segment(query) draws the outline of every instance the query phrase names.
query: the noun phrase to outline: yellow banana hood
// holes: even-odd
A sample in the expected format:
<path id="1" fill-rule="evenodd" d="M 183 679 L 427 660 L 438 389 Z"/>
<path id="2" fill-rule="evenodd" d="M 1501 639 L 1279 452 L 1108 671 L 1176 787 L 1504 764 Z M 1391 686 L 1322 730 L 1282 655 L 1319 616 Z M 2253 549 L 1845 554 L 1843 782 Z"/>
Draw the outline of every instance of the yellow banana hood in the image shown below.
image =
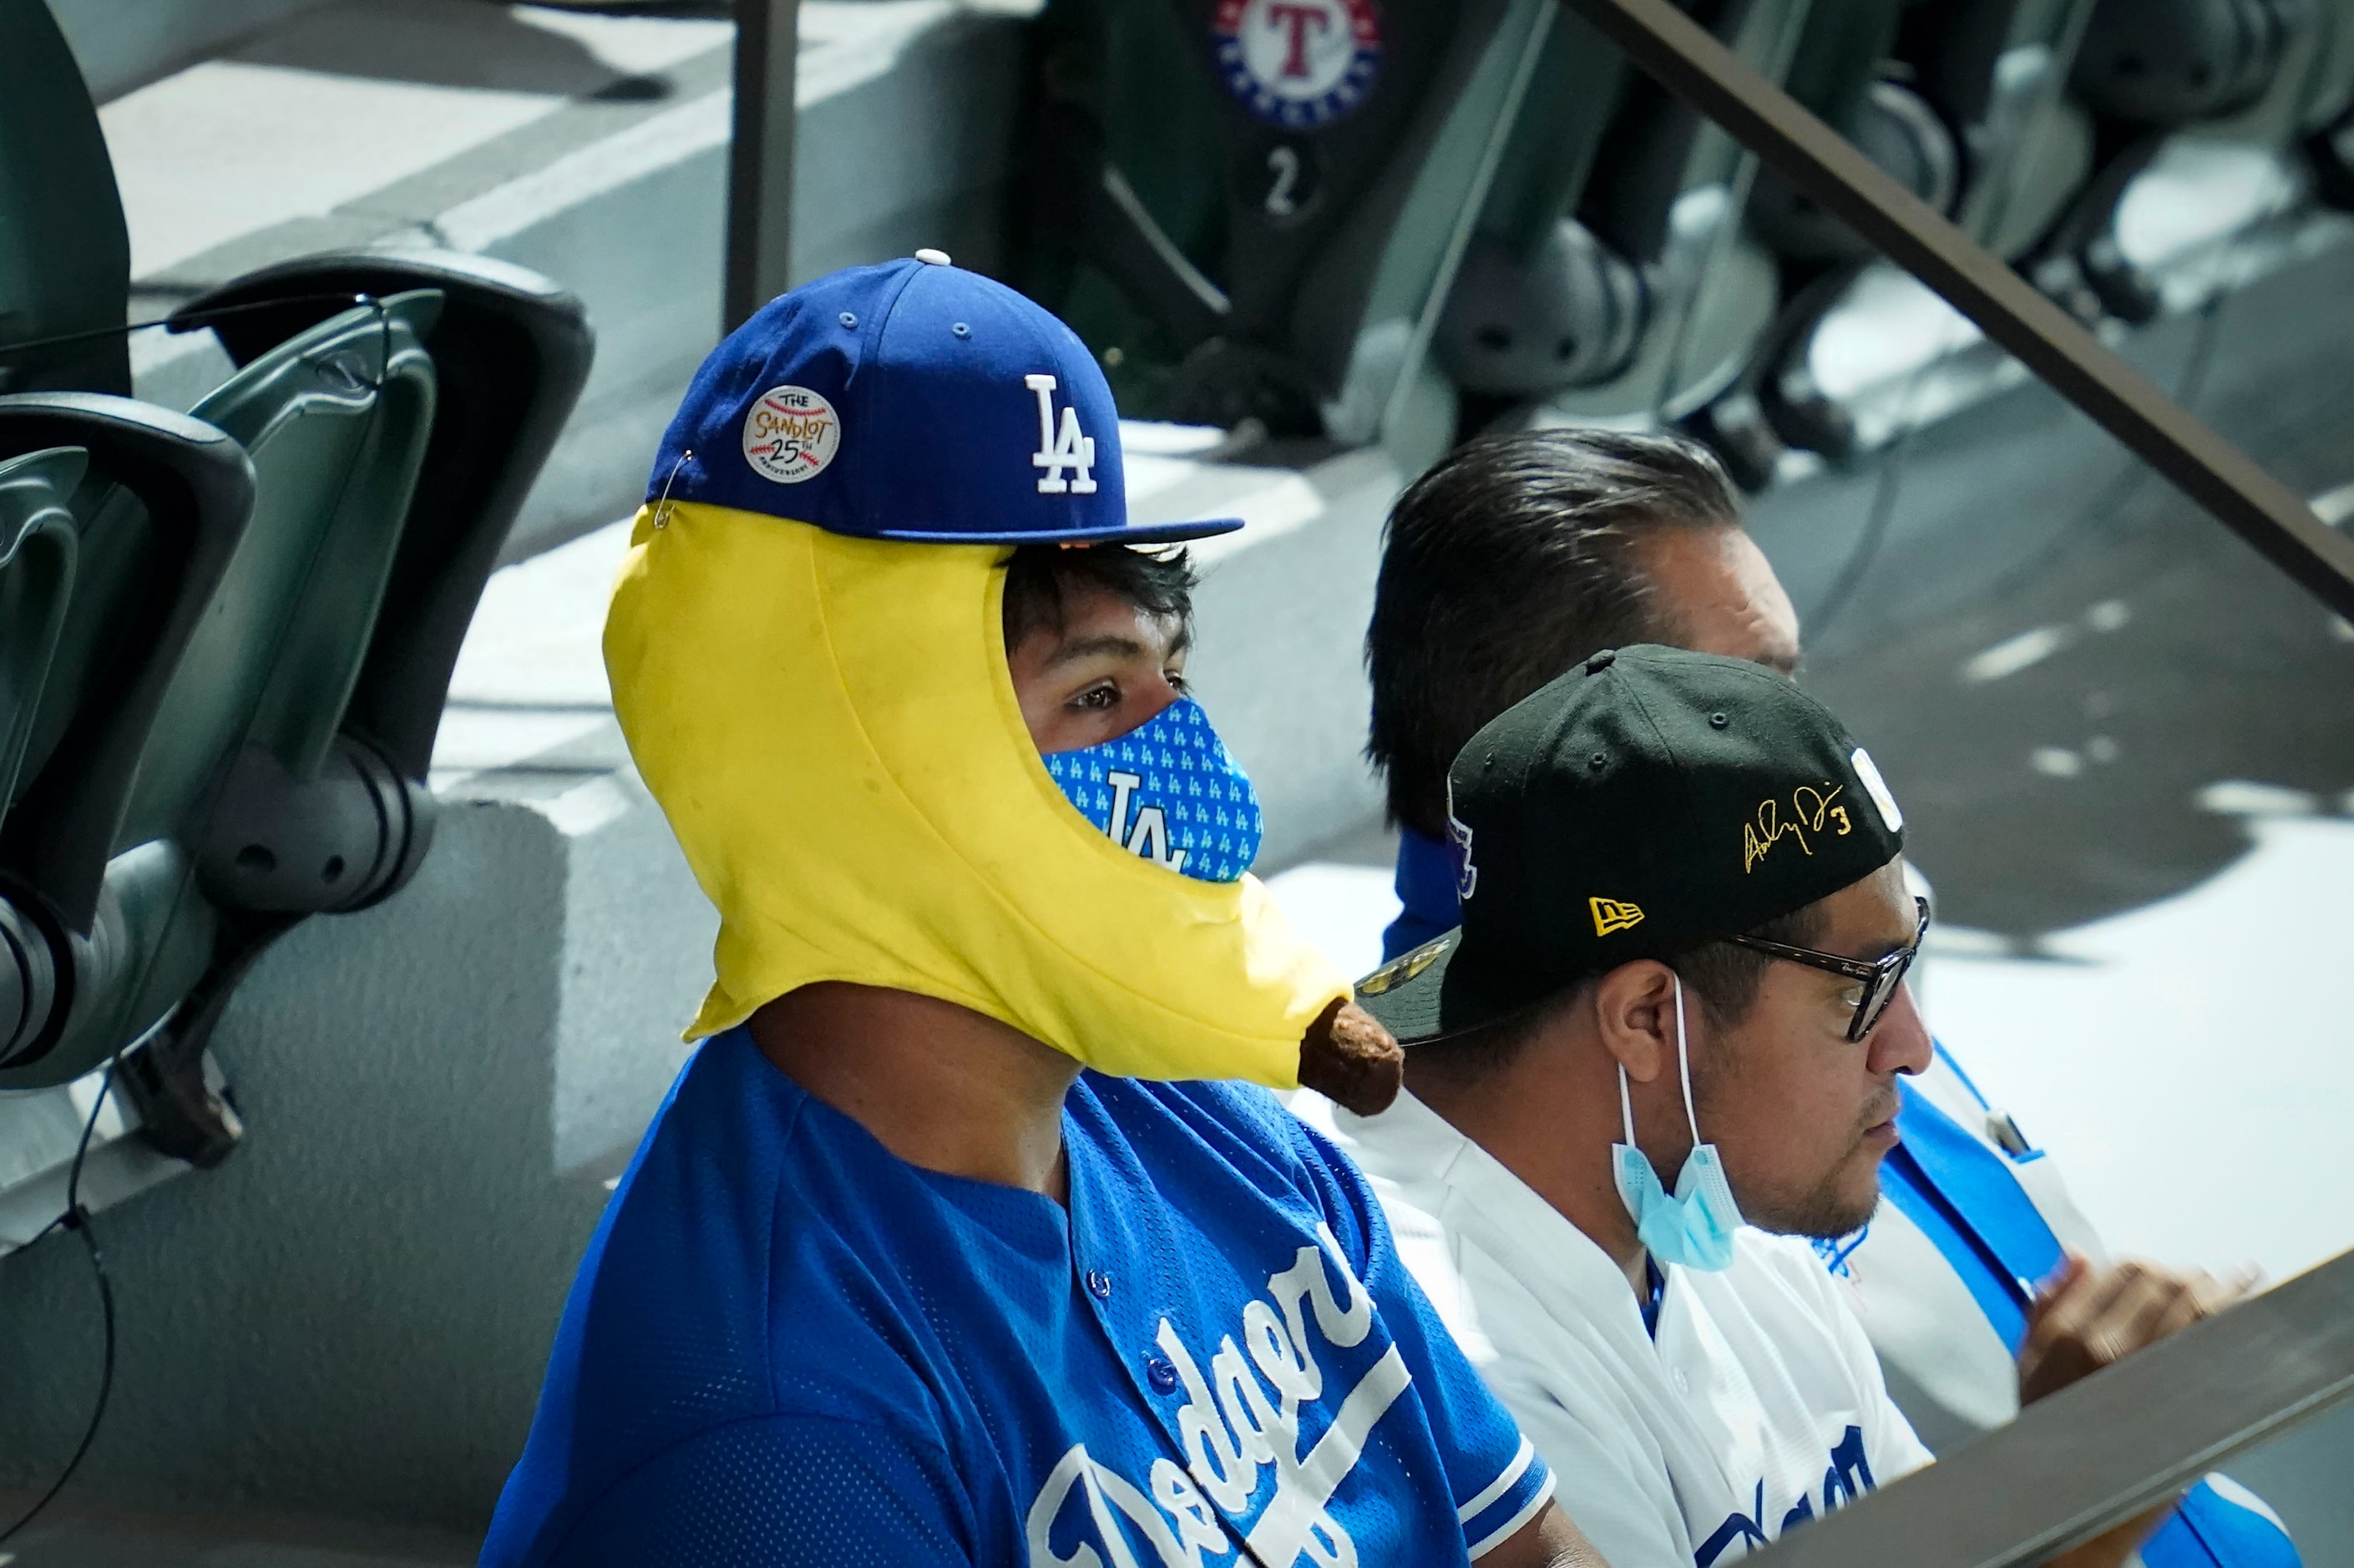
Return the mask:
<path id="1" fill-rule="evenodd" d="M 1258 881 L 1199 882 L 1125 853 L 1080 817 L 1047 773 L 1025 730 L 1008 672 L 1000 619 L 1006 547 L 860 540 L 774 517 L 698 503 L 641 510 L 610 608 L 604 646 L 617 714 L 636 763 L 721 916 L 714 985 L 687 1034 L 693 1039 L 737 1024 L 764 1002 L 814 981 L 849 981 L 929 994 L 998 1019 L 1106 1073 L 1148 1078 L 1238 1077 L 1281 1088 L 1297 1085 L 1302 1032 L 1349 989 L 1344 977 L 1291 931 Z"/>

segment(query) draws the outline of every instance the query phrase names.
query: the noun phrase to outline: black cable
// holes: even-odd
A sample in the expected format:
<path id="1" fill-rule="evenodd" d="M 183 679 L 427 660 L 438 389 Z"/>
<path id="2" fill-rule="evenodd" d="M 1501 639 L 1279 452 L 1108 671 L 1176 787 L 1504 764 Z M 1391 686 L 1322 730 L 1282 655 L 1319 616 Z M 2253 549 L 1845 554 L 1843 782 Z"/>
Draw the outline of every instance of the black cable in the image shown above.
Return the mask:
<path id="1" fill-rule="evenodd" d="M 2229 292 L 2219 288 L 2202 303 L 2190 351 L 2170 395 L 2176 405 L 2191 413 L 2204 390 L 2220 340 L 2220 323 Z M 2121 514 L 2148 482 L 2154 471 L 2137 453 L 2125 452 L 2118 471 L 2077 514 L 2087 529 L 2100 529 Z M 2056 535 L 2041 551 L 1990 586 L 1989 597 L 2001 597 L 2021 584 L 2036 581 L 2072 546 L 2071 539 Z"/>
<path id="2" fill-rule="evenodd" d="M 2172 394 L 2172 400 L 2189 413 L 2203 392 L 2218 343 L 2220 320 L 2228 291 L 2219 288 L 2202 303 L 2193 342 L 2181 376 Z M 2152 471 L 2146 461 L 2128 451 L 2121 475 L 2086 509 L 2087 520 L 2097 524 L 2121 509 L 2148 480 Z"/>
<path id="3" fill-rule="evenodd" d="M 1851 600 L 1883 546 L 1902 485 L 1902 470 L 1918 426 L 1907 420 L 1887 450 L 1870 513 L 1836 578 L 1805 619 L 1808 641 L 1818 641 Z M 2218 291 L 2202 304 L 2193 344 L 2172 400 L 2189 410 L 2201 394 L 2213 363 L 2225 291 Z M 2136 454 L 2126 453 L 2124 469 L 2083 511 L 2086 524 L 2096 526 L 2123 508 L 2150 475 L 2149 466 Z M 2038 556 L 2030 569 L 2040 569 L 2052 553 L 2048 550 Z M 1919 382 L 1905 394 L 1908 403 L 1916 396 Z M 1925 365 L 1913 372 L 1917 378 L 1928 368 Z"/>
<path id="4" fill-rule="evenodd" d="M 1810 641 L 1819 641 L 1853 598 L 1878 555 L 1886 535 L 1901 488 L 1901 469 L 1914 433 L 1910 426 L 1899 434 L 1882 464 L 1872 507 L 1840 573 L 1806 618 L 1806 635 Z"/>
<path id="5" fill-rule="evenodd" d="M 105 339 L 159 327 L 183 334 L 218 318 L 299 304 L 343 302 L 349 309 L 370 303 L 381 309 L 381 300 L 368 293 L 338 291 L 281 296 L 182 313 L 114 327 L 101 327 L 0 345 L 0 356 L 24 354 L 37 350 Z"/>
<path id="6" fill-rule="evenodd" d="M 87 1248 L 101 1305 L 103 1330 L 102 1369 L 97 1399 L 80 1443 L 54 1482 L 30 1508 L 0 1532 L 0 1544 L 5 1544 L 38 1517 L 73 1477 L 94 1442 L 110 1399 L 116 1361 L 116 1314 L 111 1285 L 89 1213 L 80 1202 L 80 1181 L 99 1117 L 111 1091 L 119 1057 L 110 1059 L 100 1089 L 81 1133 L 69 1172 L 66 1211 L 34 1237 L 35 1241 L 61 1227 L 78 1232 Z"/>

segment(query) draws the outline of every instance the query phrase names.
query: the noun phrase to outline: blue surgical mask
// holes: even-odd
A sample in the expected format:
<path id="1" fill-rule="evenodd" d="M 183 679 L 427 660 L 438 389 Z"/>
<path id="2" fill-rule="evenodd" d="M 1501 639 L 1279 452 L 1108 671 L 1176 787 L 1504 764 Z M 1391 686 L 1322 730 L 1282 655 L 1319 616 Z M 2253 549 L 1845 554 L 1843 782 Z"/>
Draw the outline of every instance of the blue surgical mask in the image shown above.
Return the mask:
<path id="1" fill-rule="evenodd" d="M 1637 1224 L 1638 1237 L 1656 1261 L 1713 1273 L 1726 1268 L 1733 1258 L 1734 1234 L 1743 1221 L 1714 1145 L 1700 1140 L 1692 1098 L 1680 979 L 1675 981 L 1675 1012 L 1679 1073 L 1693 1147 L 1684 1162 L 1672 1198 L 1663 1189 L 1653 1165 L 1636 1145 L 1628 1078 L 1622 1065 L 1618 1075 L 1626 1141 L 1613 1146 L 1613 1175 L 1622 1202 Z"/>
<path id="2" fill-rule="evenodd" d="M 1264 831 L 1259 804 L 1246 774 L 1231 758 L 1198 704 L 1182 696 L 1136 730 L 1094 747 L 1044 756 L 1047 770 L 1079 813 L 1121 847 L 1187 876 L 1212 882 L 1237 881 L 1257 857 Z"/>

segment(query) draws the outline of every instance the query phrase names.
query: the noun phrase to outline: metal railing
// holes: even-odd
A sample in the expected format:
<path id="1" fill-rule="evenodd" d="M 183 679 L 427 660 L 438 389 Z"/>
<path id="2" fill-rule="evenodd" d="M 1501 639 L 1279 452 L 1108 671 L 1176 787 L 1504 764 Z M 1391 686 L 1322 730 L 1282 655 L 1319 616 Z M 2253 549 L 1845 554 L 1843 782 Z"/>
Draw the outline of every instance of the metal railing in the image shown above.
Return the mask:
<path id="1" fill-rule="evenodd" d="M 2354 1397 L 2354 1253 L 2347 1253 L 2025 1409 L 2017 1420 L 1777 1542 L 1761 1556 L 1773 1568 L 1861 1568 L 1901 1563 L 1911 1568 L 1998 1568 L 2037 1563 L 2168 1500 L 2212 1467 Z"/>
<path id="2" fill-rule="evenodd" d="M 1766 163 L 1978 325 L 1995 342 L 2330 609 L 2354 619 L 2354 543 L 2322 523 L 2300 499 L 2100 343 L 2094 334 L 1997 257 L 1985 250 L 1666 0 L 1564 0 L 1663 85 L 1728 131 Z"/>

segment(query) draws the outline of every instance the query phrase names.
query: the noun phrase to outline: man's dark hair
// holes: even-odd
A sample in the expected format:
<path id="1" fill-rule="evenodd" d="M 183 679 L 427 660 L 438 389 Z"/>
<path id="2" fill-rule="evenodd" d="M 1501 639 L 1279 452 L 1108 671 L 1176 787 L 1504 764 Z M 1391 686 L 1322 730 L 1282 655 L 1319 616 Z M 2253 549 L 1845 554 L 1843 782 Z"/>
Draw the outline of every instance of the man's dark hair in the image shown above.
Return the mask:
<path id="1" fill-rule="evenodd" d="M 1105 589 L 1154 616 L 1175 617 L 1190 624 L 1192 610 L 1191 592 L 1199 580 L 1185 548 L 1146 550 L 1108 543 L 1079 547 L 1043 545 L 1017 546 L 1009 561 L 1002 607 L 1004 641 L 1010 651 L 1034 631 L 1063 629 L 1067 594 L 1088 588 Z"/>
<path id="2" fill-rule="evenodd" d="M 1641 641 L 1676 642 L 1681 630 L 1667 622 L 1634 558 L 1634 543 L 1655 528 L 1737 526 L 1737 501 L 1720 462 L 1700 444 L 1670 434 L 1550 429 L 1482 438 L 1452 451 L 1406 490 L 1392 509 L 1365 651 L 1373 695 L 1367 756 L 1386 776 L 1390 818 L 1431 838 L 1444 838 L 1447 772 L 1459 749 L 1491 719 L 1596 651 Z"/>
<path id="3" fill-rule="evenodd" d="M 1601 977 L 1599 971 L 1572 980 L 1540 1002 L 1463 1033 L 1424 1042 L 1409 1048 L 1410 1064 L 1461 1084 L 1469 1084 L 1508 1066 L 1561 1008 Z M 1754 1006 L 1769 956 L 1726 941 L 1712 941 L 1686 949 L 1666 960 L 1682 980 L 1689 998 L 1718 1030 L 1738 1026 Z M 1819 901 L 1755 927 L 1744 934 L 1791 946 L 1814 947 L 1821 940 L 1829 920 L 1823 903 Z"/>

